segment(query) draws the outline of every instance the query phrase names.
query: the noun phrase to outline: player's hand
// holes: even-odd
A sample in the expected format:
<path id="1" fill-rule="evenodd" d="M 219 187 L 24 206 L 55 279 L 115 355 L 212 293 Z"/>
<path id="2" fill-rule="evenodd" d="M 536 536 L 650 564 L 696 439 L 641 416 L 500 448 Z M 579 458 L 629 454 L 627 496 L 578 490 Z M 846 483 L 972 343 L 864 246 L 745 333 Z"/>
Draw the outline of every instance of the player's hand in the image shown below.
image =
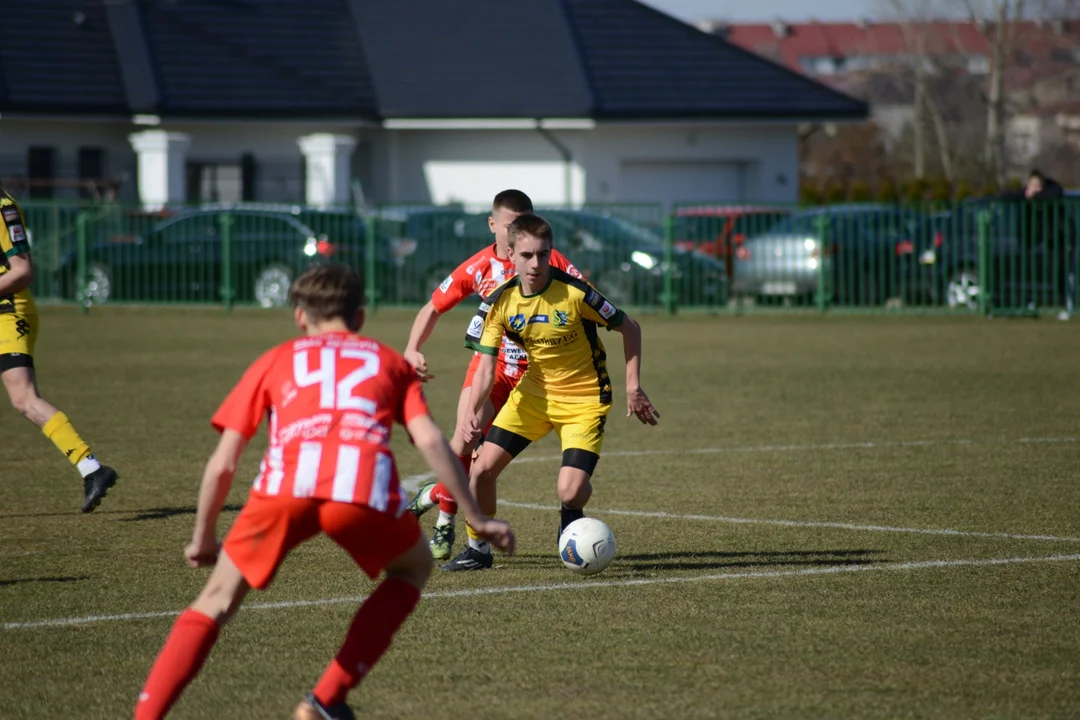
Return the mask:
<path id="1" fill-rule="evenodd" d="M 215 565 L 220 549 L 220 545 L 215 538 L 205 538 L 201 539 L 194 539 L 185 547 L 184 554 L 189 566 L 193 568 L 206 567 Z"/>
<path id="2" fill-rule="evenodd" d="M 465 439 L 468 444 L 472 444 L 476 442 L 482 433 L 482 419 L 480 414 L 471 414 L 465 421 L 463 428 Z"/>
<path id="3" fill-rule="evenodd" d="M 656 426 L 660 417 L 660 413 L 655 408 L 643 390 L 639 387 L 635 388 L 628 388 L 627 393 L 627 418 L 634 414 L 644 424 Z"/>
<path id="4" fill-rule="evenodd" d="M 425 356 L 420 352 L 416 350 L 406 350 L 404 354 L 405 359 L 414 369 L 417 375 L 422 382 L 426 382 L 435 377 L 429 373 Z"/>
<path id="5" fill-rule="evenodd" d="M 483 516 L 480 520 L 468 519 L 469 526 L 482 538 L 490 543 L 493 547 L 510 555 L 514 553 L 516 545 L 516 538 L 509 524 L 505 521 L 493 519 Z"/>

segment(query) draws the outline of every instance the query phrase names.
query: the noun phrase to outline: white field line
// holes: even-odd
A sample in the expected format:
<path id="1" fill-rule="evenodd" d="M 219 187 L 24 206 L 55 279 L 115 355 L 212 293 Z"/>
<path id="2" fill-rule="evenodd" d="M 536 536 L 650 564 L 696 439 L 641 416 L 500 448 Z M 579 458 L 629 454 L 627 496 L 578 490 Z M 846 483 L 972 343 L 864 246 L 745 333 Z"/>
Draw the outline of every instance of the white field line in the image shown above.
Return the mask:
<path id="1" fill-rule="evenodd" d="M 1005 565 L 1080 561 L 1080 554 L 1033 557 L 1018 557 L 922 561 L 861 565 L 826 566 L 791 570 L 762 570 L 758 571 L 717 573 L 672 577 L 617 580 L 589 580 L 526 586 L 489 587 L 424 593 L 424 599 L 447 599 L 509 594 L 690 583 L 717 581 L 730 581 L 874 572 L 897 571 L 943 568 L 999 566 Z M 178 616 L 181 611 L 176 610 L 60 618 L 23 622 L 6 622 L 0 625 L 1 631 L 86 625 L 112 621 L 130 621 Z M 349 596 L 343 597 L 258 603 L 252 603 L 242 607 L 246 610 L 272 610 L 346 604 L 355 605 L 363 601 L 366 596 Z"/>
<path id="2" fill-rule="evenodd" d="M 645 511 L 596 508 L 594 512 L 599 515 L 605 514 L 668 519 L 740 524 L 755 524 L 791 527 L 828 528 L 869 532 L 882 532 L 1057 542 L 1080 542 L 1080 537 L 1066 537 L 1041 534 L 1022 534 L 948 529 L 916 528 L 856 524 L 826 521 L 807 521 L 749 518 L 670 513 L 661 511 Z M 750 446 L 685 450 L 665 449 L 637 451 L 619 451 L 604 453 L 602 457 L 617 457 L 678 454 L 685 455 L 811 451 L 959 445 L 975 444 L 973 440 L 960 439 L 943 441 L 912 441 Z M 402 486 L 410 492 L 416 492 L 421 484 L 433 478 L 433 473 L 427 472 L 402 478 Z M 1043 438 L 1023 438 L 1013 441 L 1019 443 L 1066 443 L 1080 441 L 1080 437 L 1047 437 Z M 525 509 L 551 510 L 555 507 L 532 503 L 522 503 L 500 499 L 500 505 Z M 523 457 L 514 460 L 513 465 L 535 462 L 555 461 L 561 459 L 561 455 Z"/>

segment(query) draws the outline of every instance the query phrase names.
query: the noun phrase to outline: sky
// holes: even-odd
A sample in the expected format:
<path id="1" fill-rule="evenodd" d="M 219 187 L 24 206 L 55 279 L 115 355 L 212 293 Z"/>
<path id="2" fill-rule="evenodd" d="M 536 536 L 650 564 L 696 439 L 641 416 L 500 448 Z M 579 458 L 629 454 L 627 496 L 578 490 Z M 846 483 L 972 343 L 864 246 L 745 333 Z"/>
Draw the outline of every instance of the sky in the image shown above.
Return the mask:
<path id="1" fill-rule="evenodd" d="M 779 18 L 789 21 L 806 21 L 812 17 L 822 21 L 853 20 L 860 17 L 883 18 L 888 6 L 888 0 L 638 0 L 687 22 L 703 19 L 718 19 L 736 22 L 766 22 Z M 963 6 L 957 0 L 946 0 L 937 4 L 944 8 L 956 3 L 959 8 Z"/>

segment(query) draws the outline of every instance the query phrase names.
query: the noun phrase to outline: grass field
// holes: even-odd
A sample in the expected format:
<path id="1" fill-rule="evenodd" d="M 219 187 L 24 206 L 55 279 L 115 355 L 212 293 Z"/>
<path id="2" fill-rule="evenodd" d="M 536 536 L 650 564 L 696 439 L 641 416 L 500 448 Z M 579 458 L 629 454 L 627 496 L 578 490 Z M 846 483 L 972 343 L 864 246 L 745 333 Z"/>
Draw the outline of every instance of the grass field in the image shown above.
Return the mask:
<path id="1" fill-rule="evenodd" d="M 520 554 L 483 573 L 435 574 L 426 598 L 385 657 L 350 700 L 365 718 L 1067 718 L 1080 714 L 1080 332 L 1074 323 L 917 318 L 645 318 L 644 387 L 663 415 L 660 428 L 646 428 L 615 410 L 588 512 L 610 523 L 620 552 L 607 572 L 586 580 L 565 571 L 555 553 L 557 444 L 550 438 L 526 452 L 500 481 L 501 512 L 519 531 Z M 174 615 L 193 599 L 209 572 L 185 569 L 180 552 L 190 533 L 201 466 L 216 440 L 207 419 L 249 361 L 292 333 L 287 314 L 248 311 L 107 309 L 82 317 L 69 308 L 44 309 L 38 364 L 44 394 L 66 411 L 101 458 L 121 471 L 121 481 L 94 515 L 80 515 L 81 482 L 43 436 L 9 409 L 0 412 L 0 719 L 127 717 Z M 372 587 L 337 548 L 321 538 L 295 552 L 269 591 L 252 595 L 174 711 L 175 718 L 284 718 L 334 654 L 357 603 Z M 459 345 L 468 315 L 443 320 L 428 348 L 433 412 L 447 433 L 468 354 Z M 412 315 L 385 310 L 369 322 L 368 333 L 403 348 Z M 224 532 L 243 500 L 264 444 L 261 438 L 247 455 L 221 523 Z M 394 443 L 404 473 L 415 486 L 422 465 L 400 432 Z M 615 376 L 621 375 L 619 337 L 606 338 Z"/>

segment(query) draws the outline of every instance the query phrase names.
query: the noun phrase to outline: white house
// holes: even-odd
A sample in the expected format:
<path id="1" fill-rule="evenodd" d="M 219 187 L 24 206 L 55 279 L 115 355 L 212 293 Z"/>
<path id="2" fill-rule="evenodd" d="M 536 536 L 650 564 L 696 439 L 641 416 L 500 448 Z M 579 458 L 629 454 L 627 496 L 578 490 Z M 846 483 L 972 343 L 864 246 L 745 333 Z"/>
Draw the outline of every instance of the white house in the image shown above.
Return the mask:
<path id="1" fill-rule="evenodd" d="M 307 0 L 303 3 L 222 3 L 209 0 L 50 0 L 8 7 L 0 27 L 0 183 L 22 197 L 67 197 L 105 190 L 148 206 L 203 201 L 346 202 L 487 204 L 498 190 L 518 186 L 540 204 L 628 202 L 794 202 L 798 193 L 798 124 L 864 120 L 866 105 L 632 0 L 559 0 L 440 2 L 433 0 Z"/>

